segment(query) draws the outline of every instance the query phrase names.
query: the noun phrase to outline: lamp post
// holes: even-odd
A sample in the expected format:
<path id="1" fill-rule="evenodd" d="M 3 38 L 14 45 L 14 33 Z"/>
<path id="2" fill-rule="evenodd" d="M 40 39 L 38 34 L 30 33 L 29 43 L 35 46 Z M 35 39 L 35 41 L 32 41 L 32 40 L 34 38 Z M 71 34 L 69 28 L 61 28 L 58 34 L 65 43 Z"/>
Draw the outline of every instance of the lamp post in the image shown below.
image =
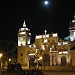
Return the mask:
<path id="1" fill-rule="evenodd" d="M 11 63 L 11 59 L 9 57 L 9 63 Z"/>
<path id="2" fill-rule="evenodd" d="M 1 75 L 1 61 L 2 53 L 0 53 L 0 75 Z"/>

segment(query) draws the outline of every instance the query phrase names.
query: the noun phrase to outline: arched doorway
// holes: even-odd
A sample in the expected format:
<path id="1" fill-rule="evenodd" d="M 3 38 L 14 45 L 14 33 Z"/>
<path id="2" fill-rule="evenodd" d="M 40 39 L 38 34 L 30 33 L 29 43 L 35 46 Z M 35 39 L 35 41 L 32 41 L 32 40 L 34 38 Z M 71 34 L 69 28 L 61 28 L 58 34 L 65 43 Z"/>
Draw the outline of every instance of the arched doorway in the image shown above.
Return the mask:
<path id="1" fill-rule="evenodd" d="M 67 64 L 66 58 L 67 57 L 63 56 L 61 58 L 61 64 L 59 65 L 63 66 L 66 66 Z"/>
<path id="2" fill-rule="evenodd" d="M 44 54 L 43 57 L 43 66 L 49 66 L 50 64 L 50 55 L 48 54 Z"/>
<path id="3" fill-rule="evenodd" d="M 29 58 L 29 68 L 32 68 L 30 69 L 34 68 L 35 64 L 34 63 L 35 59 L 35 55 L 30 55 Z"/>

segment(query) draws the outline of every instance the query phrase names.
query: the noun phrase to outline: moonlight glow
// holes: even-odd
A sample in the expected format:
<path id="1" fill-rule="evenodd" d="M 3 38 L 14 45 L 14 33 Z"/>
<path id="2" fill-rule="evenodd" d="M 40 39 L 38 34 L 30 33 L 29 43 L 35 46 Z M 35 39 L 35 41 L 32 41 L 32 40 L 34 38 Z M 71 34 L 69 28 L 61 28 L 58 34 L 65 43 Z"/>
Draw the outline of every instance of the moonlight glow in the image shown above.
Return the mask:
<path id="1" fill-rule="evenodd" d="M 45 3 L 46 6 L 48 3 L 48 1 L 43 2 Z"/>

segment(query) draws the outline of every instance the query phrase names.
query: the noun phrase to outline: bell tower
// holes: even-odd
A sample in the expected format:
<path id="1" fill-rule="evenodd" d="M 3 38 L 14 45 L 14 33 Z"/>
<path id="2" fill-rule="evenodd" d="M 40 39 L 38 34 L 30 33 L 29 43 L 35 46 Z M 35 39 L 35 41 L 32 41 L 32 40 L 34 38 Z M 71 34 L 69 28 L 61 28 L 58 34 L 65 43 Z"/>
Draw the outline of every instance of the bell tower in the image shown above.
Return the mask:
<path id="1" fill-rule="evenodd" d="M 27 50 L 27 45 L 29 45 L 31 41 L 31 36 L 30 29 L 27 28 L 24 20 L 23 27 L 19 29 L 18 36 L 18 63 L 20 63 L 22 67 L 30 68 L 29 67 L 29 63 L 27 51 L 28 49 Z"/>
<path id="2" fill-rule="evenodd" d="M 24 20 L 23 27 L 19 29 L 18 36 L 18 46 L 24 46 L 30 44 L 31 38 L 31 36 L 30 29 L 27 28 Z"/>
<path id="3" fill-rule="evenodd" d="M 69 33 L 70 31 L 70 41 L 74 41 L 75 39 L 75 16 L 74 14 L 74 19 L 71 21 L 70 22 Z"/>

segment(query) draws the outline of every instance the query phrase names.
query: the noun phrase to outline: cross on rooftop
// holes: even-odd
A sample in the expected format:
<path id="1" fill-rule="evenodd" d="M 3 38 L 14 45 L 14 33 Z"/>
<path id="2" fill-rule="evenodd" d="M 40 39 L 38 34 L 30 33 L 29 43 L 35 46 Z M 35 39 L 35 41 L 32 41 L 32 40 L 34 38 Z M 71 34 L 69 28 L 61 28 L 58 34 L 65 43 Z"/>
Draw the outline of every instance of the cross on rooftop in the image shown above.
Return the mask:
<path id="1" fill-rule="evenodd" d="M 45 32 L 45 36 L 47 32 L 47 31 L 48 30 L 43 31 Z"/>

